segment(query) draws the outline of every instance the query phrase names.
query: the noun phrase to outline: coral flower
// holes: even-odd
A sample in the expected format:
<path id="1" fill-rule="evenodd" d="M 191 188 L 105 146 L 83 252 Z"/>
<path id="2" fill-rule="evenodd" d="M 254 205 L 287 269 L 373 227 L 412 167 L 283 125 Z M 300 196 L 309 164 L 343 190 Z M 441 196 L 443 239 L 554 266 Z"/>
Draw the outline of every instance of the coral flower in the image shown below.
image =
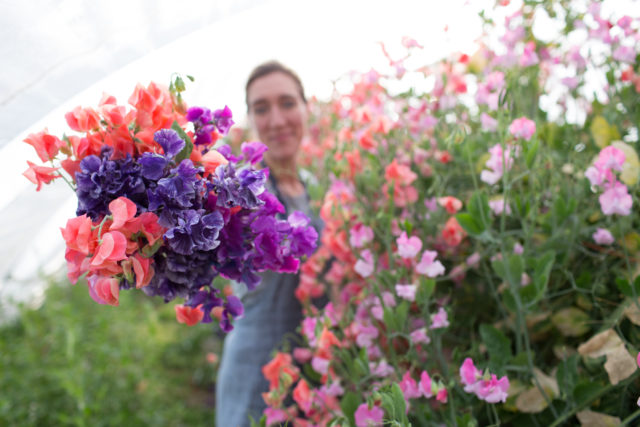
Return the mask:
<path id="1" fill-rule="evenodd" d="M 37 185 L 36 191 L 40 191 L 42 184 L 48 184 L 53 180 L 61 176 L 56 172 L 58 168 L 39 166 L 29 161 L 27 161 L 29 168 L 22 174 L 32 182 Z"/>

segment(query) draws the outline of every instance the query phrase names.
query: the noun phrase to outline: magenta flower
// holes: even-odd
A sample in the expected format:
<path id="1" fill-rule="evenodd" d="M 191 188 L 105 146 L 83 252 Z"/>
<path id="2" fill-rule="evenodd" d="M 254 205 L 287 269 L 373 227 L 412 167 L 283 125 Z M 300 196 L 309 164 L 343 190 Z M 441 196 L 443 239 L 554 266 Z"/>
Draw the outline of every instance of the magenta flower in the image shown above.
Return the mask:
<path id="1" fill-rule="evenodd" d="M 446 388 L 444 386 L 437 391 L 436 398 L 436 400 L 442 403 L 447 403 L 448 397 L 448 393 Z"/>
<path id="2" fill-rule="evenodd" d="M 431 278 L 441 275 L 445 273 L 445 269 L 441 262 L 435 259 L 438 255 L 436 251 L 425 250 L 419 263 L 417 264 L 415 269 L 418 274 L 422 274 L 427 276 Z"/>
<path id="3" fill-rule="evenodd" d="M 525 67 L 531 66 L 537 64 L 539 60 L 535 50 L 535 42 L 528 42 L 525 46 L 523 53 L 520 58 L 519 63 L 520 61 L 520 66 Z"/>
<path id="4" fill-rule="evenodd" d="M 495 374 L 492 374 L 490 380 L 480 380 L 476 385 L 475 393 L 477 397 L 489 403 L 505 402 L 508 396 L 509 382 L 508 378 L 504 376 L 498 380 Z"/>
<path id="5" fill-rule="evenodd" d="M 415 257 L 417 253 L 421 250 L 422 246 L 422 242 L 418 237 L 414 236 L 408 239 L 406 232 L 402 232 L 401 236 L 396 240 L 398 247 L 398 253 L 401 257 L 406 259 Z"/>
<path id="6" fill-rule="evenodd" d="M 396 284 L 395 287 L 396 292 L 399 297 L 407 300 L 412 302 L 415 301 L 415 295 L 417 290 L 417 286 L 413 284 Z"/>
<path id="7" fill-rule="evenodd" d="M 461 366 L 459 371 L 461 379 L 462 384 L 465 386 L 464 389 L 467 392 L 472 392 L 472 387 L 482 376 L 481 372 L 476 368 L 472 359 L 467 357 Z"/>
<path id="8" fill-rule="evenodd" d="M 509 131 L 514 137 L 524 139 L 528 141 L 533 135 L 536 131 L 536 127 L 535 122 L 525 117 L 521 117 L 513 121 L 509 127 Z"/>
<path id="9" fill-rule="evenodd" d="M 615 240 L 613 236 L 609 230 L 601 228 L 598 228 L 593 234 L 592 236 L 594 240 L 597 244 L 604 245 L 611 245 Z"/>
<path id="10" fill-rule="evenodd" d="M 443 307 L 440 307 L 437 313 L 431 315 L 431 324 L 430 329 L 435 329 L 448 327 L 449 325 L 447 314 Z"/>
<path id="11" fill-rule="evenodd" d="M 630 215 L 632 203 L 632 198 L 628 191 L 627 186 L 619 182 L 615 182 L 615 184 L 607 189 L 599 198 L 599 200 L 602 212 L 606 215 L 610 215 L 617 214 L 625 216 Z"/>
<path id="12" fill-rule="evenodd" d="M 431 379 L 429 375 L 426 371 L 422 371 L 420 379 L 419 386 L 418 386 L 420 391 L 424 397 L 429 398 L 433 396 L 432 383 Z"/>
<path id="13" fill-rule="evenodd" d="M 374 235 L 373 231 L 370 227 L 360 224 L 358 224 L 351 228 L 350 233 L 350 237 L 349 241 L 352 247 L 356 248 L 360 248 L 369 242 L 373 240 Z"/>
<path id="14" fill-rule="evenodd" d="M 377 427 L 383 425 L 383 421 L 384 411 L 380 407 L 374 406 L 369 410 L 367 403 L 364 403 L 359 406 L 354 415 L 356 424 L 357 427 Z"/>
<path id="15" fill-rule="evenodd" d="M 413 379 L 408 371 L 403 375 L 402 381 L 399 384 L 399 386 L 403 392 L 404 396 L 407 401 L 411 398 L 417 398 L 421 396 L 421 391 L 419 390 L 417 382 Z"/>
<path id="16" fill-rule="evenodd" d="M 364 250 L 361 254 L 362 258 L 358 260 L 354 266 L 354 270 L 362 277 L 365 278 L 369 276 L 373 273 L 374 269 L 374 263 L 372 253 L 368 250 Z"/>

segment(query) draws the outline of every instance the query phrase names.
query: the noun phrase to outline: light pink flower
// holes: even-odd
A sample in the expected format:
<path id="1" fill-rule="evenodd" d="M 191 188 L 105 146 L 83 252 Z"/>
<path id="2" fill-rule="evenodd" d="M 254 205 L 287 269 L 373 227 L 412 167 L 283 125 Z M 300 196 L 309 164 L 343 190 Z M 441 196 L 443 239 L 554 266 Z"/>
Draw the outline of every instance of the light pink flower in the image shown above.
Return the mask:
<path id="1" fill-rule="evenodd" d="M 450 214 L 454 214 L 458 212 L 462 207 L 462 202 L 458 199 L 452 196 L 444 196 L 446 197 L 441 197 L 437 199 L 440 206 L 444 207 L 446 211 Z"/>
<path id="2" fill-rule="evenodd" d="M 365 278 L 369 276 L 373 273 L 374 269 L 374 264 L 373 257 L 369 249 L 362 251 L 361 256 L 362 258 L 358 260 L 354 266 L 354 270 L 362 277 Z"/>
<path id="3" fill-rule="evenodd" d="M 422 246 L 422 242 L 418 237 L 414 236 L 408 239 L 406 232 L 402 232 L 401 236 L 396 240 L 398 247 L 398 253 L 401 257 L 406 259 L 415 257 L 417 253 L 421 250 Z"/>
<path id="4" fill-rule="evenodd" d="M 449 323 L 447 313 L 442 306 L 440 307 L 437 313 L 431 315 L 431 324 L 430 329 L 435 329 L 448 327 Z"/>
<path id="5" fill-rule="evenodd" d="M 467 258 L 466 261 L 467 266 L 471 267 L 473 268 L 477 266 L 481 258 L 481 255 L 477 252 L 475 252 Z"/>
<path id="6" fill-rule="evenodd" d="M 422 274 L 427 276 L 431 278 L 441 275 L 445 273 L 445 269 L 441 262 L 435 259 L 438 255 L 436 251 L 425 250 L 422 255 L 420 262 L 416 265 L 415 270 L 418 274 Z"/>
<path id="7" fill-rule="evenodd" d="M 328 371 L 330 361 L 327 359 L 319 357 L 318 358 L 317 356 L 312 358 L 311 365 L 314 370 L 319 373 L 323 375 L 327 373 Z"/>
<path id="8" fill-rule="evenodd" d="M 594 232 L 592 236 L 594 240 L 597 244 L 604 245 L 611 245 L 615 240 L 613 236 L 609 230 L 601 228 L 597 228 L 596 232 Z"/>
<path id="9" fill-rule="evenodd" d="M 590 182 L 591 186 L 600 186 L 604 183 L 607 178 L 606 170 L 598 168 L 594 166 L 590 166 L 585 172 L 585 176 Z"/>
<path id="10" fill-rule="evenodd" d="M 396 284 L 395 287 L 396 292 L 399 297 L 407 300 L 412 302 L 415 301 L 415 296 L 417 289 L 417 285 L 411 284 Z"/>
<path id="11" fill-rule="evenodd" d="M 370 227 L 360 224 L 358 224 L 351 228 L 350 233 L 350 238 L 349 240 L 352 247 L 356 248 L 360 248 L 369 242 L 372 241 L 374 236 L 373 231 Z"/>
<path id="12" fill-rule="evenodd" d="M 495 91 L 501 89 L 504 85 L 504 73 L 500 71 L 494 71 L 488 75 L 485 80 L 488 90 Z"/>
<path id="13" fill-rule="evenodd" d="M 501 215 L 504 211 L 508 216 L 512 213 L 510 207 L 505 201 L 503 197 L 499 197 L 501 198 L 496 198 L 488 201 L 489 206 L 493 212 L 496 216 Z M 505 207 L 506 209 L 506 213 L 505 211 Z"/>
<path id="14" fill-rule="evenodd" d="M 503 160 L 503 152 L 501 144 L 496 144 L 489 149 L 490 157 L 485 164 L 489 170 L 482 170 L 480 179 L 485 182 L 491 185 L 495 184 L 502 176 L 505 169 L 509 170 L 513 163 L 512 150 L 514 151 L 511 146 L 506 146 L 504 153 L 504 163 Z M 517 154 L 516 151 L 513 154 Z"/>
<path id="15" fill-rule="evenodd" d="M 341 386 L 339 380 L 335 381 L 331 382 L 333 383 L 323 385 L 320 389 L 323 392 L 330 396 L 339 396 L 344 394 L 344 390 Z"/>
<path id="16" fill-rule="evenodd" d="M 486 113 L 483 112 L 480 117 L 482 130 L 488 132 L 492 132 L 496 131 L 498 124 L 497 120 L 492 117 Z"/>
<path id="17" fill-rule="evenodd" d="M 313 317 L 305 317 L 302 322 L 302 333 L 307 339 L 312 347 L 315 347 L 316 343 L 315 329 L 316 327 L 317 319 Z"/>
<path id="18" fill-rule="evenodd" d="M 356 340 L 357 345 L 361 347 L 368 347 L 372 345 L 374 339 L 378 337 L 378 330 L 375 326 L 370 326 L 360 325 L 358 333 Z"/>
<path id="19" fill-rule="evenodd" d="M 369 410 L 367 403 L 362 403 L 357 409 L 354 415 L 356 424 L 357 427 L 377 427 L 383 425 L 383 421 L 384 411 L 380 407 L 374 406 Z"/>
<path id="20" fill-rule="evenodd" d="M 524 249 L 522 245 L 518 242 L 517 241 L 514 245 L 513 250 L 514 254 L 516 254 L 521 255 L 524 251 Z"/>
<path id="21" fill-rule="evenodd" d="M 387 377 L 395 372 L 394 368 L 390 365 L 383 358 L 377 365 L 373 362 L 369 362 L 369 368 L 372 374 L 379 377 Z M 369 354 L 370 358 L 371 356 L 370 352 Z"/>
<path id="22" fill-rule="evenodd" d="M 421 391 L 419 390 L 417 382 L 413 379 L 408 371 L 403 375 L 402 381 L 398 384 L 403 393 L 406 401 L 412 398 L 417 398 L 421 396 Z"/>
<path id="23" fill-rule="evenodd" d="M 565 77 L 561 79 L 562 84 L 563 84 L 572 90 L 576 88 L 577 87 L 579 83 L 579 79 L 576 77 Z"/>
<path id="24" fill-rule="evenodd" d="M 424 202 L 426 209 L 432 212 L 437 210 L 438 209 L 437 204 L 437 198 L 435 197 L 431 197 L 433 198 L 425 198 Z"/>
<path id="25" fill-rule="evenodd" d="M 615 184 L 606 190 L 600 195 L 599 200 L 602 212 L 606 215 L 610 215 L 617 214 L 625 216 L 631 214 L 632 198 L 626 186 L 620 182 L 615 182 Z"/>
<path id="26" fill-rule="evenodd" d="M 311 350 L 307 348 L 300 347 L 296 347 L 293 351 L 293 356 L 295 360 L 299 363 L 303 364 L 308 362 L 312 357 L 313 355 Z"/>
<path id="27" fill-rule="evenodd" d="M 635 50 L 631 47 L 624 46 L 620 46 L 614 50 L 613 55 L 612 55 L 615 60 L 629 64 L 634 64 L 635 62 L 636 54 Z"/>
<path id="28" fill-rule="evenodd" d="M 431 341 L 427 334 L 426 329 L 425 327 L 417 329 L 410 333 L 410 337 L 413 342 L 416 343 L 420 343 L 429 344 Z"/>
<path id="29" fill-rule="evenodd" d="M 512 135 L 517 138 L 521 138 L 526 140 L 530 140 L 533 135 L 536 131 L 536 126 L 535 122 L 525 117 L 521 117 L 513 121 L 509 127 L 509 130 Z"/>
<path id="30" fill-rule="evenodd" d="M 623 167 L 626 157 L 623 151 L 613 146 L 607 146 L 601 150 L 598 156 L 598 159 L 594 162 L 594 166 L 600 170 L 614 170 L 621 171 Z"/>
<path id="31" fill-rule="evenodd" d="M 531 283 L 531 279 L 529 275 L 528 274 L 523 272 L 521 276 L 520 285 L 522 286 L 526 286 Z"/>

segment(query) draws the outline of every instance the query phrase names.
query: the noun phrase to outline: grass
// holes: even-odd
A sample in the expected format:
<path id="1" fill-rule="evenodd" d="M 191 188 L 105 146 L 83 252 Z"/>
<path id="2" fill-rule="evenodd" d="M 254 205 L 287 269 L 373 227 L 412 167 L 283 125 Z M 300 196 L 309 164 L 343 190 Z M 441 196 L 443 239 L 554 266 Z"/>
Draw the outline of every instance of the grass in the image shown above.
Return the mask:
<path id="1" fill-rule="evenodd" d="M 220 341 L 214 337 L 214 328 L 207 325 L 188 327 L 176 322 L 173 306 L 134 290 L 120 293 L 120 307 L 98 305 L 90 298 L 85 285 L 71 285 L 62 281 L 49 286 L 44 305 L 36 310 L 23 309 L 20 318 L 16 323 L 0 327 L 0 426 L 177 426 L 214 424 L 214 385 L 215 365 L 207 361 L 207 353 L 219 353 Z"/>

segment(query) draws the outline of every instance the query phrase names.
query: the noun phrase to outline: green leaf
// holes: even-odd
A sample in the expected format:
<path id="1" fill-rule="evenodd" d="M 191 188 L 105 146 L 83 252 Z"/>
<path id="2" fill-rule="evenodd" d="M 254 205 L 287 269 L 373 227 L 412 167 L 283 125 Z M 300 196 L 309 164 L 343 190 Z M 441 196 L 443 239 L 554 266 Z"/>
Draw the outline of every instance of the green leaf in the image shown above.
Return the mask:
<path id="1" fill-rule="evenodd" d="M 533 281 L 538 291 L 539 299 L 543 296 L 546 291 L 547 284 L 549 279 L 549 276 L 555 260 L 555 253 L 552 251 L 546 251 L 544 255 L 537 260 L 536 266 L 534 269 L 534 274 Z"/>
<path id="2" fill-rule="evenodd" d="M 560 363 L 556 375 L 557 382 L 560 390 L 565 396 L 571 396 L 578 380 L 578 356 L 574 354 Z"/>
<path id="3" fill-rule="evenodd" d="M 467 213 L 456 213 L 456 218 L 464 230 L 469 234 L 475 236 L 480 235 L 485 229 L 482 224 L 477 221 L 471 214 Z"/>
<path id="4" fill-rule="evenodd" d="M 403 331 L 406 321 L 408 313 L 409 307 L 409 301 L 404 301 L 398 305 L 395 312 L 396 324 L 398 327 L 398 331 Z"/>
<path id="5" fill-rule="evenodd" d="M 527 152 L 526 159 L 526 164 L 529 169 L 531 169 L 535 160 L 539 147 L 539 142 L 536 137 L 536 139 L 529 145 Z"/>
<path id="6" fill-rule="evenodd" d="M 471 197 L 467 205 L 467 210 L 472 216 L 480 226 L 483 230 L 488 227 L 491 216 L 491 210 L 489 206 L 489 202 L 488 197 L 484 192 L 476 191 Z"/>
<path id="7" fill-rule="evenodd" d="M 501 279 L 506 280 L 507 280 L 507 276 L 505 264 L 503 260 L 495 259 L 497 260 L 492 261 L 491 264 L 494 271 Z"/>
<path id="8" fill-rule="evenodd" d="M 187 78 L 192 82 L 196 81 L 195 80 L 195 78 L 194 77 L 190 75 L 186 75 Z"/>
<path id="9" fill-rule="evenodd" d="M 508 258 L 508 271 L 506 279 L 515 287 L 521 287 L 521 278 L 524 271 L 525 266 L 523 256 L 516 254 L 511 254 Z"/>
<path id="10" fill-rule="evenodd" d="M 501 376 L 504 372 L 504 367 L 512 358 L 511 343 L 504 333 L 493 326 L 488 324 L 481 324 L 479 330 L 483 342 L 486 346 L 490 357 L 490 370 L 495 372 Z"/>
<path id="11" fill-rule="evenodd" d="M 621 293 L 628 297 L 633 297 L 633 291 L 631 285 L 628 280 L 627 280 L 623 278 L 617 278 L 616 281 L 616 285 L 618 289 L 619 289 Z"/>
<path id="12" fill-rule="evenodd" d="M 191 153 L 193 149 L 193 144 L 190 138 L 175 120 L 170 128 L 177 132 L 181 139 L 185 140 L 185 145 L 183 149 L 176 155 L 175 160 L 176 163 L 180 163 L 183 160 L 189 158 Z"/>
<path id="13" fill-rule="evenodd" d="M 393 331 L 397 331 L 398 329 L 396 322 L 396 317 L 390 307 L 385 307 L 383 313 L 383 320 L 388 329 L 392 330 Z"/>
<path id="14" fill-rule="evenodd" d="M 436 283 L 434 279 L 427 278 L 421 275 L 420 280 L 420 285 L 418 289 L 416 298 L 420 303 L 422 305 L 427 302 L 433 293 L 435 289 Z"/>
<path id="15" fill-rule="evenodd" d="M 582 405 L 587 403 L 591 401 L 596 398 L 598 394 L 603 387 L 603 385 L 594 382 L 588 381 L 583 381 L 578 383 L 573 390 L 573 396 L 575 400 L 577 405 Z"/>
<path id="16" fill-rule="evenodd" d="M 360 399 L 357 394 L 349 390 L 343 397 L 340 402 L 340 406 L 344 415 L 349 419 L 350 425 L 355 425 L 355 421 L 354 414 L 360 404 Z"/>

